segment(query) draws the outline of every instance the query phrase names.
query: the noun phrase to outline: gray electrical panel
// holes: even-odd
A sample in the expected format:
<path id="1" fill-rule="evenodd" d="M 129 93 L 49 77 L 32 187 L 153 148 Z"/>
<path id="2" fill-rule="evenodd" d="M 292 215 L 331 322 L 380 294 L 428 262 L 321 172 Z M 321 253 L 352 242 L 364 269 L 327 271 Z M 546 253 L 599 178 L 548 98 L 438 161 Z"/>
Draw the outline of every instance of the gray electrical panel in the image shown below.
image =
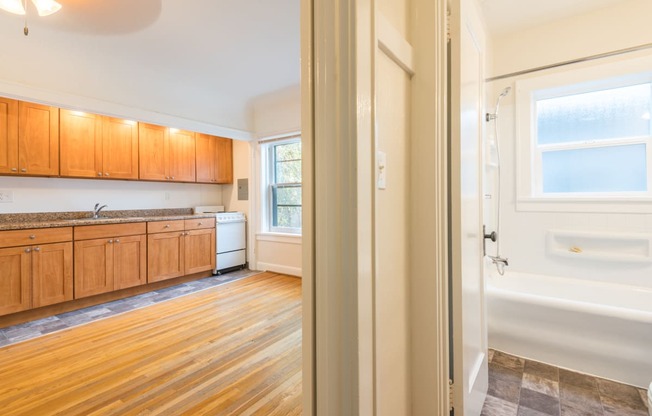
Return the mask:
<path id="1" fill-rule="evenodd" d="M 238 193 L 238 200 L 244 200 L 244 201 L 248 200 L 248 178 L 243 178 L 245 179 L 237 179 Z"/>

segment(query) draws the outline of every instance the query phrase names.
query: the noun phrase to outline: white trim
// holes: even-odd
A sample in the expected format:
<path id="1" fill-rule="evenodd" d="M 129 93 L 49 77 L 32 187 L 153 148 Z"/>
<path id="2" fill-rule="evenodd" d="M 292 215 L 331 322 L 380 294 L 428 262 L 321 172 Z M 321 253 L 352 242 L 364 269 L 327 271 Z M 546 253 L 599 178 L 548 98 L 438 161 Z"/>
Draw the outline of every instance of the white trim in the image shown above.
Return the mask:
<path id="1" fill-rule="evenodd" d="M 409 42 L 401 34 L 387 19 L 380 11 L 376 11 L 376 26 L 378 47 L 382 51 L 391 59 L 411 76 L 415 75 L 414 66 L 413 49 Z"/>
<path id="2" fill-rule="evenodd" d="M 411 374 L 411 415 L 449 415 L 449 372 L 448 293 L 448 238 L 450 232 L 448 222 L 448 162 L 447 87 L 448 82 L 447 33 L 447 0 L 413 0 L 411 6 L 412 10 L 418 10 L 419 16 L 411 26 L 411 38 L 416 52 L 414 64 L 417 75 L 412 81 L 411 147 L 410 208 L 410 322 L 412 327 L 410 344 Z"/>
<path id="3" fill-rule="evenodd" d="M 298 277 L 302 277 L 302 269 L 297 267 L 292 267 L 284 265 L 275 264 L 271 263 L 259 262 L 257 265 L 256 269 L 262 271 L 269 271 Z"/>
<path id="4" fill-rule="evenodd" d="M 137 121 L 155 124 L 240 140 L 248 141 L 254 138 L 253 134 L 248 131 L 224 127 L 201 121 L 124 105 L 87 97 L 22 85 L 0 80 L 0 95 L 16 99 L 95 113 L 114 117 L 131 119 Z"/>
<path id="5" fill-rule="evenodd" d="M 256 236 L 256 241 L 263 241 L 281 243 L 285 244 L 302 245 L 302 235 L 294 235 L 278 233 L 257 233 Z"/>
<path id="6" fill-rule="evenodd" d="M 269 140 L 273 140 L 279 138 L 289 137 L 296 136 L 301 136 L 301 126 L 291 128 L 266 132 L 257 132 L 255 136 L 257 141 L 262 142 Z"/>

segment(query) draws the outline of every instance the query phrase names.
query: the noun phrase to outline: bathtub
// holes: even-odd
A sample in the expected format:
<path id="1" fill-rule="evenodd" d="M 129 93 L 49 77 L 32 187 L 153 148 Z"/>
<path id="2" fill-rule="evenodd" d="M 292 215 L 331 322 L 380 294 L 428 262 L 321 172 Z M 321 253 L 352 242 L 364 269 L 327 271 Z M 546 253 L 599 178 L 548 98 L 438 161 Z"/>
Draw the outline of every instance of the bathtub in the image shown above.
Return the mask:
<path id="1" fill-rule="evenodd" d="M 652 380 L 652 289 L 547 276 L 511 273 L 507 271 L 504 276 L 488 273 L 486 293 L 489 347 L 530 359 L 640 387 L 647 388 Z"/>

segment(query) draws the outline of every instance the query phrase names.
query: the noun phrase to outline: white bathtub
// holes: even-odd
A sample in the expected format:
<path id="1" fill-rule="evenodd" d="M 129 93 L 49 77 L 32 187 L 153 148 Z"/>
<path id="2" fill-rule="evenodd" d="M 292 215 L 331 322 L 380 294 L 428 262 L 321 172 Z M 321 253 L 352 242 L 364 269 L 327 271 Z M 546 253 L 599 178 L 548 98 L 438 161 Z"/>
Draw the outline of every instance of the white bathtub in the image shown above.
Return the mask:
<path id="1" fill-rule="evenodd" d="M 507 272 L 504 277 L 490 272 L 487 284 L 488 334 L 490 347 L 499 350 L 527 358 L 645 388 L 652 382 L 652 290 L 643 288 L 529 274 L 516 274 Z"/>

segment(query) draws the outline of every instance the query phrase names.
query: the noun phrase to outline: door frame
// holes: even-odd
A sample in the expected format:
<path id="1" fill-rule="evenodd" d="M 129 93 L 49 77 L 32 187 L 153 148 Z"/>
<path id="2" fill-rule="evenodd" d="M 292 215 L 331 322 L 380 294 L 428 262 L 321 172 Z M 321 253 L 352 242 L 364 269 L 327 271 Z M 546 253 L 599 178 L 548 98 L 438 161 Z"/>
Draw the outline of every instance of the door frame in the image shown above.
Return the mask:
<path id="1" fill-rule="evenodd" d="M 303 183 L 303 411 L 305 415 L 358 414 L 376 414 L 374 356 L 374 303 L 373 188 L 375 184 L 375 157 L 373 144 L 375 140 L 374 97 L 375 0 L 301 0 L 301 40 Z M 412 415 L 446 414 L 449 410 L 448 285 L 448 226 L 447 59 L 446 0 L 412 0 L 411 11 L 415 72 L 412 90 L 413 113 L 410 121 L 413 145 L 411 152 L 411 187 L 420 191 L 411 193 L 410 230 L 413 249 L 411 260 L 411 354 Z"/>

